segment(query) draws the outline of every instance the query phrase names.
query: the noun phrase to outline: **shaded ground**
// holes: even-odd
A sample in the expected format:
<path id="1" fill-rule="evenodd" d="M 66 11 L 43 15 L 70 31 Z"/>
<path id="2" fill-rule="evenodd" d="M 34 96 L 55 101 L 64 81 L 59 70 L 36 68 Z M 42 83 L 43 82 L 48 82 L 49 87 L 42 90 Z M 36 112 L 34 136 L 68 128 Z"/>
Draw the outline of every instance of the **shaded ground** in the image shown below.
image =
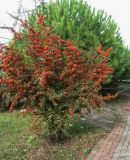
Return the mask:
<path id="1" fill-rule="evenodd" d="M 130 100 L 130 89 L 128 88 L 129 89 L 124 89 L 118 98 L 109 102 L 108 102 L 105 104 L 100 112 L 97 112 L 93 111 L 90 115 L 85 117 L 88 122 L 90 122 L 90 123 L 103 128 L 106 130 L 110 131 L 120 120 L 122 116 L 123 115 L 125 110 L 124 107 L 126 103 Z"/>
<path id="2" fill-rule="evenodd" d="M 118 124 L 118 122 L 123 114 L 124 110 L 123 106 L 124 106 L 127 101 L 128 101 L 129 97 L 123 95 L 121 96 L 117 99 L 114 101 L 108 103 L 104 106 L 103 106 L 102 110 L 98 112 L 94 111 L 89 115 L 90 116 L 85 117 L 88 122 L 90 122 L 90 123 L 100 127 L 104 128 L 104 129 L 109 131 L 110 130 L 114 127 L 117 122 Z"/>

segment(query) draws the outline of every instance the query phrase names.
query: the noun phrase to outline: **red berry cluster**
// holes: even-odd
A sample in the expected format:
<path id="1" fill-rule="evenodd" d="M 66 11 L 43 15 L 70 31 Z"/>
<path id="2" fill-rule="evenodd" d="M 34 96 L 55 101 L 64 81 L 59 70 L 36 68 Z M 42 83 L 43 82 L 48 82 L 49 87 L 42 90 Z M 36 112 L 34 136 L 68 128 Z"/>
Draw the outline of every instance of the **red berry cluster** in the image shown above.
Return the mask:
<path id="1" fill-rule="evenodd" d="M 95 106 L 100 105 L 103 101 L 103 96 L 98 94 L 101 87 L 102 83 L 106 83 L 108 76 L 113 73 L 113 69 L 108 67 L 108 60 L 110 53 L 111 48 L 104 52 L 101 47 L 96 51 L 94 55 L 88 56 L 82 51 L 77 48 L 71 41 L 63 40 L 58 36 L 53 35 L 51 28 L 45 24 L 45 17 L 39 16 L 37 18 L 37 27 L 35 28 L 26 23 L 27 34 L 26 38 L 20 33 L 14 32 L 15 36 L 13 41 L 11 45 L 7 47 L 8 46 L 1 47 L 0 59 L 2 57 L 2 63 L 1 68 L 5 75 L 2 80 L 0 84 L 7 86 L 4 88 L 4 92 L 11 92 L 13 97 L 12 99 L 12 103 L 10 107 L 10 111 L 12 111 L 14 107 L 20 99 L 26 98 L 26 105 L 28 108 L 35 107 L 40 109 L 46 106 L 46 100 L 48 96 L 49 101 L 52 101 L 52 105 L 57 105 L 61 106 L 64 97 L 64 102 L 69 107 L 63 108 L 62 113 L 65 114 L 71 110 L 72 113 L 75 106 L 80 103 L 86 104 L 88 111 L 90 106 Z M 26 45 L 23 49 L 23 53 L 17 46 L 18 41 L 25 41 Z M 59 97 L 60 93 L 62 93 L 62 101 Z"/>

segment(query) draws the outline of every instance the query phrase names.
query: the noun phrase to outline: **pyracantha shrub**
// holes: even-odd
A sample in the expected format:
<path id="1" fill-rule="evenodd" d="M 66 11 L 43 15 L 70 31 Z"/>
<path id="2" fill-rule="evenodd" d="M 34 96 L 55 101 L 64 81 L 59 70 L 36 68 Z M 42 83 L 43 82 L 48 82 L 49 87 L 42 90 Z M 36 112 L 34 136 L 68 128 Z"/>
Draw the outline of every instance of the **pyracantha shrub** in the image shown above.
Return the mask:
<path id="1" fill-rule="evenodd" d="M 88 109 L 88 113 L 93 108 L 99 107 L 105 100 L 111 96 L 104 97 L 98 93 L 101 88 L 101 84 L 106 83 L 108 77 L 113 71 L 113 69 L 108 67 L 108 61 L 111 49 L 104 51 L 101 46 L 95 53 L 90 56 L 86 56 L 83 51 L 78 49 L 71 41 L 67 40 L 62 40 L 59 36 L 55 36 L 52 32 L 52 29 L 46 25 L 45 21 L 45 17 L 37 16 L 37 25 L 35 29 L 31 26 L 25 23 L 22 23 L 22 30 L 25 34 L 11 30 L 14 34 L 13 40 L 8 47 L 1 48 L 2 60 L 1 69 L 4 74 L 3 78 L 1 80 L 1 85 L 7 86 L 1 91 L 4 93 L 10 92 L 12 96 L 12 102 L 10 108 L 10 113 L 21 99 L 25 101 L 25 106 L 29 112 L 34 109 L 42 115 L 47 123 L 50 133 L 54 136 L 59 140 L 61 140 L 65 130 L 67 116 L 69 113 L 72 117 L 76 109 L 84 107 Z"/>

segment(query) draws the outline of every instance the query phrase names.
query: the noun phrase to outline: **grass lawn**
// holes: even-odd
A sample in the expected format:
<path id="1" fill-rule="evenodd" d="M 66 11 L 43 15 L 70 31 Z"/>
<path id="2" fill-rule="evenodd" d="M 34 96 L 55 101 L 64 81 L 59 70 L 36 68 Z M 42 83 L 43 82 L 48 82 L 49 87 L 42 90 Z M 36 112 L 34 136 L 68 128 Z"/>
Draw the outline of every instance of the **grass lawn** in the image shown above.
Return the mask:
<path id="1" fill-rule="evenodd" d="M 61 144 L 53 144 L 49 142 L 44 133 L 45 132 L 44 127 L 41 133 L 37 135 L 37 134 L 32 133 L 30 128 L 31 128 L 33 116 L 31 115 L 24 117 L 17 112 L 12 112 L 14 113 L 0 113 L 0 160 L 54 160 L 84 160 L 99 138 L 104 135 L 104 130 L 99 127 L 90 124 L 85 121 L 81 121 L 77 115 L 74 119 L 69 122 L 71 126 L 68 132 L 70 136 L 69 137 L 67 141 Z"/>
<path id="2" fill-rule="evenodd" d="M 29 143 L 29 139 L 31 136 L 31 135 L 28 131 L 27 126 L 29 126 L 29 122 L 31 122 L 30 117 L 29 116 L 25 118 L 21 117 L 18 113 L 1 113 L 0 116 L 0 159 L 3 160 L 19 160 L 26 159 L 26 154 L 30 149 L 31 147 Z"/>

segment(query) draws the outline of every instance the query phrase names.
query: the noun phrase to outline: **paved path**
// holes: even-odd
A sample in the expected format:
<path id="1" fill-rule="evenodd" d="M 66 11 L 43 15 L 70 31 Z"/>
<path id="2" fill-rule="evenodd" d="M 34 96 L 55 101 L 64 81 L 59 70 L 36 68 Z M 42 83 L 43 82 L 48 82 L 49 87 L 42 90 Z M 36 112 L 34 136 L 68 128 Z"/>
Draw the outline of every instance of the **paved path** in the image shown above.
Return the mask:
<path id="1" fill-rule="evenodd" d="M 87 160 L 130 160 L 130 101 L 126 104 L 125 109 L 123 115 L 119 123 L 112 131 L 108 136 L 101 139 L 97 144 L 88 157 Z"/>

